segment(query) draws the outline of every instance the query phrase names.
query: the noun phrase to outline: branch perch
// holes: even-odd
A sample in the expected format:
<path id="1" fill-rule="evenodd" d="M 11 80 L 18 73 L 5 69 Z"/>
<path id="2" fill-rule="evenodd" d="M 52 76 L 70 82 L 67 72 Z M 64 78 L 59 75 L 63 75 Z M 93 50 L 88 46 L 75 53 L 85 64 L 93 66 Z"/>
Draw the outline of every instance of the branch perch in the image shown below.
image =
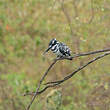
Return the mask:
<path id="1" fill-rule="evenodd" d="M 53 82 L 49 82 L 45 84 L 50 84 L 45 86 L 47 87 L 45 87 L 37 93 L 37 95 L 42 93 L 48 89 L 48 88 L 57 86 L 58 85 L 59 85 L 65 81 L 69 79 L 78 72 L 85 68 L 86 67 L 90 64 L 108 55 L 110 55 L 110 52 L 106 52 L 108 53 L 104 53 L 104 54 L 97 57 L 90 61 L 84 65 L 80 67 L 70 74 L 62 79 L 62 80 L 55 81 Z M 25 96 L 28 95 L 32 95 L 36 94 L 33 92 L 29 92 L 31 93 L 25 94 Z"/>
<path id="2" fill-rule="evenodd" d="M 58 85 L 63 82 L 69 79 L 75 74 L 90 64 L 94 62 L 99 59 L 101 59 L 101 58 L 110 54 L 110 52 L 108 52 L 104 53 L 104 54 L 97 57 L 90 61 L 84 65 L 80 67 L 72 73 L 69 75 L 65 77 L 64 78 L 64 79 L 56 81 L 50 82 L 45 83 L 47 84 L 58 84 Z"/>

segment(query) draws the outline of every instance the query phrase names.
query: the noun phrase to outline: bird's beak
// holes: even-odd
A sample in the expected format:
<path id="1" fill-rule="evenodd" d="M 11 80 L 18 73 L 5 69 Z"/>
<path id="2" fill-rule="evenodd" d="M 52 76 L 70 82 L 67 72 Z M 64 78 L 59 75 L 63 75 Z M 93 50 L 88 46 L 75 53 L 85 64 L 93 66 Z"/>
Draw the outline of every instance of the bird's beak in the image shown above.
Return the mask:
<path id="1" fill-rule="evenodd" d="M 44 56 L 45 54 L 46 53 L 52 48 L 50 47 L 48 47 L 43 54 Z"/>

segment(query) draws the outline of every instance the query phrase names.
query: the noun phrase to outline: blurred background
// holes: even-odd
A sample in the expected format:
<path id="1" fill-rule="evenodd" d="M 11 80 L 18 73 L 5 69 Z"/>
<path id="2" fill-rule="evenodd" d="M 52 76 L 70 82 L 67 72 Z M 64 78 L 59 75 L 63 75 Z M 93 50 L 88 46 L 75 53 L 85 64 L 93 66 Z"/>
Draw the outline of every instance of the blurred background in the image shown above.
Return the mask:
<path id="1" fill-rule="evenodd" d="M 0 110 L 23 110 L 28 104 L 31 100 L 32 96 L 23 96 L 24 93 L 31 91 L 35 91 L 39 81 L 43 74 L 52 62 L 55 57 L 52 52 L 50 52 L 44 56 L 42 55 L 44 51 L 47 47 L 49 42 L 52 38 L 56 38 L 58 40 L 67 44 L 71 49 L 73 53 L 87 52 L 106 48 L 110 48 L 110 0 L 46 0 L 0 0 Z M 47 91 L 42 94 L 36 99 L 31 107 L 31 110 L 95 110 L 110 110 L 110 56 L 108 56 L 90 65 L 61 85 L 55 88 L 48 89 Z M 61 79 L 72 72 L 80 66 L 84 64 L 90 60 L 97 55 L 88 56 L 77 58 L 72 61 L 59 61 L 52 69 L 48 74 L 44 82 L 56 80 Z"/>

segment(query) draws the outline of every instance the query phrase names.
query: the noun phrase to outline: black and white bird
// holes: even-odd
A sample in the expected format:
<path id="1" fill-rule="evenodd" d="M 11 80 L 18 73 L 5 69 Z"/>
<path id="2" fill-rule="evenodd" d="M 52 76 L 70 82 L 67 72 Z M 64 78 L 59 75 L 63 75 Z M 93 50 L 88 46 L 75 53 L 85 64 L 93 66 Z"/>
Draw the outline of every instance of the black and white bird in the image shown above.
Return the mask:
<path id="1" fill-rule="evenodd" d="M 58 42 L 55 38 L 50 41 L 47 49 L 44 53 L 44 54 L 50 50 L 57 55 L 58 58 L 69 58 L 67 59 L 72 60 L 71 53 L 71 52 L 68 46 L 61 42 Z"/>

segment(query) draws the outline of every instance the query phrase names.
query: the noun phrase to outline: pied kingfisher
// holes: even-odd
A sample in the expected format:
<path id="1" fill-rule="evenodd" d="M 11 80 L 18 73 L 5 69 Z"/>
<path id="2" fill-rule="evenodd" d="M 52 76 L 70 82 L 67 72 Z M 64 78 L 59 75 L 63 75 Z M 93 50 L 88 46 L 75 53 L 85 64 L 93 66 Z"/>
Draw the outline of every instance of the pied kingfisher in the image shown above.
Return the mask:
<path id="1" fill-rule="evenodd" d="M 58 42 L 55 38 L 50 41 L 47 49 L 44 53 L 44 54 L 50 50 L 57 55 L 58 59 L 59 57 L 62 58 L 69 58 L 69 60 L 72 60 L 71 54 L 70 50 L 68 46 L 61 42 Z"/>

